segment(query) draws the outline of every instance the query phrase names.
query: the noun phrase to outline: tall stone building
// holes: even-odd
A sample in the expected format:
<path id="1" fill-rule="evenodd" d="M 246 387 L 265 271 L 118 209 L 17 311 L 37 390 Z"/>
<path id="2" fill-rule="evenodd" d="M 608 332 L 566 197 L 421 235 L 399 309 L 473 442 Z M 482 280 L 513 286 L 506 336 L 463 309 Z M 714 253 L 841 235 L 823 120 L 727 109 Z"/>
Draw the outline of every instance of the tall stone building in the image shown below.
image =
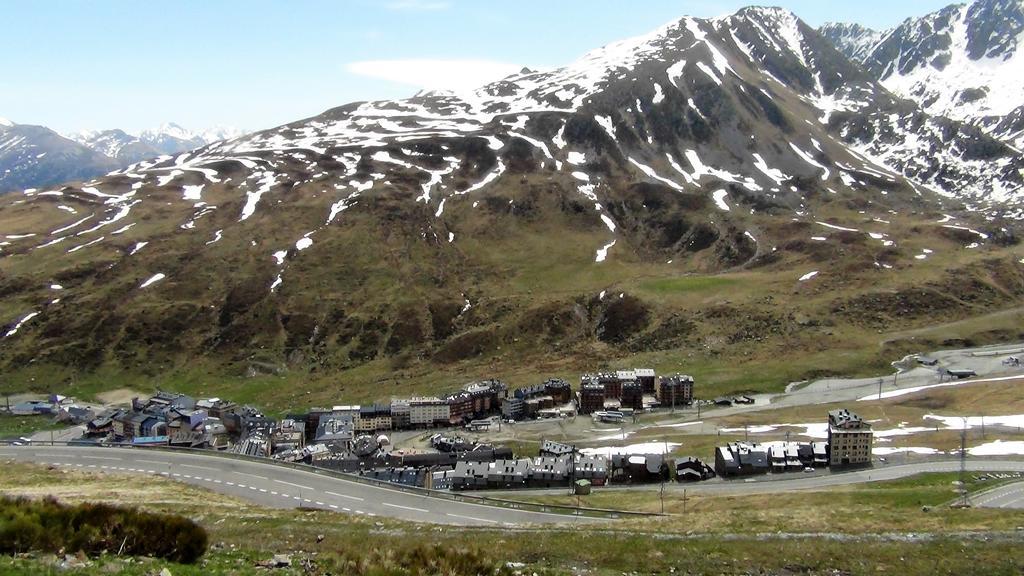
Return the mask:
<path id="1" fill-rule="evenodd" d="M 829 434 L 830 466 L 837 467 L 870 463 L 872 456 L 873 433 L 870 425 L 857 415 L 844 408 L 844 409 L 830 411 L 828 415 L 829 421 Z"/>

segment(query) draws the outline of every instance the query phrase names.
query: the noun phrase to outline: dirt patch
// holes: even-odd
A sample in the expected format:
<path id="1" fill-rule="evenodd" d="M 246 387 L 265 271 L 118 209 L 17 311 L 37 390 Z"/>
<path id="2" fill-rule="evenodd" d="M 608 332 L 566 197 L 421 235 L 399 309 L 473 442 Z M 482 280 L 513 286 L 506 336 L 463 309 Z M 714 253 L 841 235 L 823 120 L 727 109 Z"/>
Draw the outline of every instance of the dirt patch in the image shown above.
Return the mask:
<path id="1" fill-rule="evenodd" d="M 96 398 L 101 402 L 108 405 L 116 405 L 129 404 L 133 398 L 144 396 L 145 394 L 129 388 L 120 388 L 96 394 Z"/>

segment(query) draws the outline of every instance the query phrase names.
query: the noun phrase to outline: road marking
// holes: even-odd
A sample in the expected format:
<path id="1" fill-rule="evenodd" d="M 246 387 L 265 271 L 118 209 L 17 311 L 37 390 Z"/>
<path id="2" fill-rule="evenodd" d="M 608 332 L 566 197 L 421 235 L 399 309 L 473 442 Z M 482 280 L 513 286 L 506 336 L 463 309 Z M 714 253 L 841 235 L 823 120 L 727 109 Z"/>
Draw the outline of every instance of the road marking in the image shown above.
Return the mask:
<path id="1" fill-rule="evenodd" d="M 324 492 L 329 495 L 347 499 L 358 501 L 364 501 L 363 498 L 342 494 L 337 493 L 329 491 Z"/>
<path id="2" fill-rule="evenodd" d="M 410 507 L 399 505 L 388 503 L 382 503 L 383 506 L 386 506 L 396 508 L 424 513 L 429 513 L 429 511 L 425 509 Z"/>
<path id="3" fill-rule="evenodd" d="M 217 469 L 203 466 L 187 464 L 179 464 L 180 466 L 185 467 L 203 470 L 210 471 L 218 472 L 219 470 Z"/>
<path id="4" fill-rule="evenodd" d="M 268 478 L 264 476 L 242 472 L 238 471 L 240 472 L 236 472 L 236 474 L 243 475 L 263 480 L 268 480 Z"/>
<path id="5" fill-rule="evenodd" d="M 336 510 L 339 508 L 337 505 L 331 504 L 330 503 L 329 507 Z"/>
<path id="6" fill-rule="evenodd" d="M 234 482 L 229 481 L 225 481 L 225 484 L 229 486 L 233 486 L 235 485 Z"/>
<path id="7" fill-rule="evenodd" d="M 498 521 L 480 518 L 449 513 L 447 513 L 446 516 L 468 520 L 476 521 L 480 522 L 496 524 L 498 523 Z"/>
<path id="8" fill-rule="evenodd" d="M 325 504 L 323 502 L 317 501 L 315 503 L 320 506 L 325 506 Z"/>
<path id="9" fill-rule="evenodd" d="M 305 486 L 281 480 L 274 479 L 276 480 L 273 481 L 283 484 L 288 485 L 302 489 L 309 490 L 315 490 L 311 487 Z"/>
<path id="10" fill-rule="evenodd" d="M 104 460 L 108 460 L 119 461 L 123 459 L 116 457 L 89 456 L 82 456 L 80 457 L 84 459 Z"/>
<path id="11" fill-rule="evenodd" d="M 346 507 L 343 507 L 342 510 L 346 512 L 351 512 L 351 509 Z"/>
<path id="12" fill-rule="evenodd" d="M 161 465 L 166 464 L 166 462 L 156 461 L 143 459 L 139 459 L 135 462 L 154 464 Z"/>
<path id="13" fill-rule="evenodd" d="M 278 495 L 278 492 L 274 491 L 270 491 L 271 494 L 274 495 Z"/>

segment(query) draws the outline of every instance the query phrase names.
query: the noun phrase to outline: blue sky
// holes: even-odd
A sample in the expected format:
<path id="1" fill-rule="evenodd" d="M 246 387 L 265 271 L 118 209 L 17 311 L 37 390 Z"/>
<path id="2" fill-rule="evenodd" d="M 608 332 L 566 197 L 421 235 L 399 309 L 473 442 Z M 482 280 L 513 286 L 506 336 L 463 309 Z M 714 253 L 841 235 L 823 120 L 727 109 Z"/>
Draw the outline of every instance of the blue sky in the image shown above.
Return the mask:
<path id="1" fill-rule="evenodd" d="M 334 0 L 2 0 L 0 11 L 6 25 L 0 37 L 0 115 L 20 123 L 45 125 L 60 131 L 121 127 L 132 132 L 171 121 L 196 129 L 218 124 L 253 129 L 269 127 L 308 116 L 351 101 L 409 96 L 424 84 L 472 83 L 519 67 L 546 68 L 568 63 L 591 49 L 619 39 L 642 34 L 684 15 L 715 17 L 755 2 L 723 0 Z M 922 15 L 951 3 L 947 0 L 779 0 L 773 4 L 789 8 L 813 26 L 830 20 L 853 21 L 877 28 L 888 28 L 911 16 Z"/>

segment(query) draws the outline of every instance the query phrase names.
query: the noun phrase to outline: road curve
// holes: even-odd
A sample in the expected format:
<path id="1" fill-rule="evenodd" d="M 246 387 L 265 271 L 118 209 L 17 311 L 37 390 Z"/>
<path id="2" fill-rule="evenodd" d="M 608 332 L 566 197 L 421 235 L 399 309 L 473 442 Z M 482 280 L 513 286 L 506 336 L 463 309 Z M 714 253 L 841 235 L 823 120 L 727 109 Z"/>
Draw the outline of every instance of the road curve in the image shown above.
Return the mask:
<path id="1" fill-rule="evenodd" d="M 976 495 L 971 498 L 972 506 L 979 507 L 1013 509 L 1024 509 L 1024 482 L 1016 482 Z"/>
<path id="2" fill-rule="evenodd" d="M 363 483 L 267 463 L 186 452 L 176 452 L 125 448 L 24 446 L 0 448 L 0 459 L 70 467 L 91 471 L 136 474 L 154 474 L 248 500 L 260 505 L 279 508 L 309 507 L 361 515 L 388 517 L 408 521 L 467 526 L 513 526 L 556 523 L 567 524 L 608 522 L 602 519 L 506 508 L 452 500 L 403 491 L 397 487 L 393 488 Z"/>

